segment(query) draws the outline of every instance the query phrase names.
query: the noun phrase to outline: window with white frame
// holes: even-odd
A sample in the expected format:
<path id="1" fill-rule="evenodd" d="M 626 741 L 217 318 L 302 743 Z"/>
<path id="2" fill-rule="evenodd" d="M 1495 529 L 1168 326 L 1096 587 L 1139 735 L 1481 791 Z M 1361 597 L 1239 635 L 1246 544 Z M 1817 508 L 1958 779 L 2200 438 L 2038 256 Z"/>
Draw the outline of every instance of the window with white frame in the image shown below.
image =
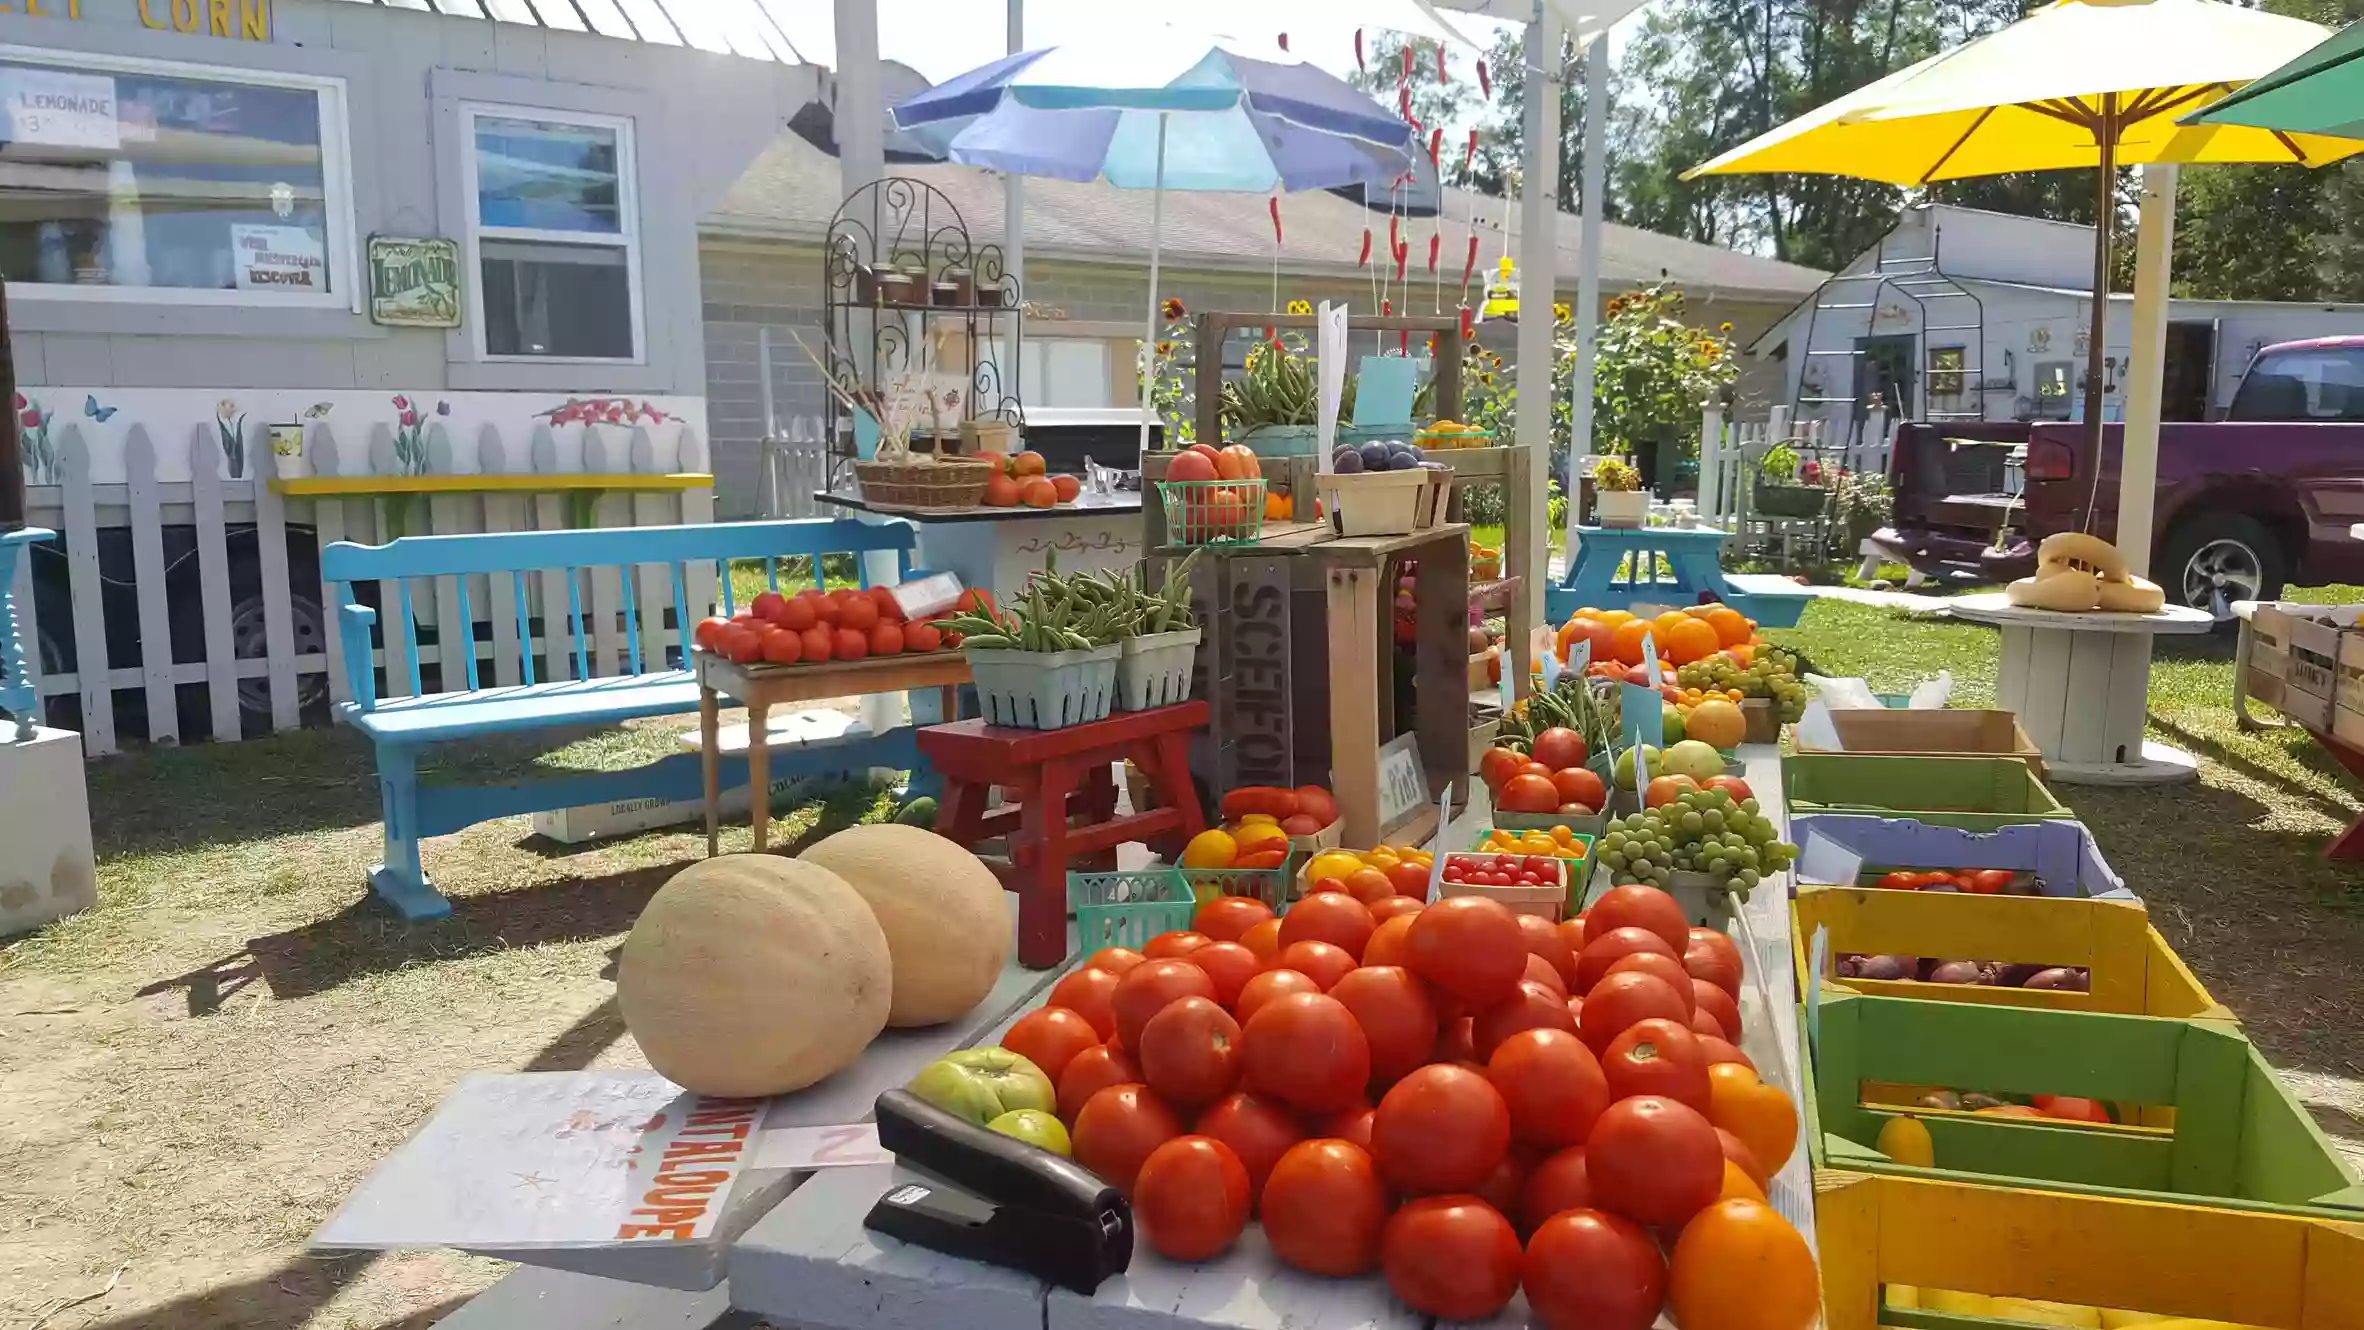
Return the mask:
<path id="1" fill-rule="evenodd" d="M 477 105 L 465 107 L 471 264 L 478 279 L 470 285 L 478 349 L 485 357 L 638 361 L 642 350 L 639 245 L 632 126 L 628 119 L 528 108 Z"/>
<path id="2" fill-rule="evenodd" d="M 0 46 L 0 276 L 27 295 L 146 302 L 350 305 L 351 239 L 341 80 Z"/>

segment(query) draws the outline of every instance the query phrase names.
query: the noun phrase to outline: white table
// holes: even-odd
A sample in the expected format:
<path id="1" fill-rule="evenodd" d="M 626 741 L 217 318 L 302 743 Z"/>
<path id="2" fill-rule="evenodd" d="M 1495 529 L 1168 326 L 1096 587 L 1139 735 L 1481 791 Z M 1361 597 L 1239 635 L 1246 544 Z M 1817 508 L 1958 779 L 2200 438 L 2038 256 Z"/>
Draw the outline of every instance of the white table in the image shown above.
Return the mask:
<path id="1" fill-rule="evenodd" d="M 1945 611 L 1957 618 L 2000 627 L 2002 638 L 1997 680 L 1998 707 L 2012 711 L 2043 754 L 2050 781 L 2069 784 L 2124 785 L 2186 782 L 2197 778 L 2197 759 L 2182 751 L 2144 738 L 2152 638 L 2159 634 L 2200 634 L 2213 630 L 2214 618 L 2204 611 L 2169 604 L 2157 613 L 2067 612 L 2011 605 L 1999 591 L 1948 600 Z"/>

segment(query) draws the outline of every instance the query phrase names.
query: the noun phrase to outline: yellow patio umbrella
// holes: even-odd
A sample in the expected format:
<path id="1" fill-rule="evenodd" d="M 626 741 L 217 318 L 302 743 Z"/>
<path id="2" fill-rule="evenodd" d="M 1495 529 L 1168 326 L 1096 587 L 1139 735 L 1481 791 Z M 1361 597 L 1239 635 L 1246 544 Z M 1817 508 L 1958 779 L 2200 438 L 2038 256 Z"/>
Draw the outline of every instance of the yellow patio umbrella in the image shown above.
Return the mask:
<path id="1" fill-rule="evenodd" d="M 2060 0 L 2015 24 L 1887 76 L 1709 161 L 1684 175 L 1790 172 L 1845 175 L 1914 188 L 1943 180 L 2034 170 L 2095 167 L 2098 206 L 2091 338 L 2086 376 L 2085 423 L 2098 447 L 2115 167 L 2159 163 L 2287 162 L 2316 167 L 2364 150 L 2364 142 L 2240 126 L 2179 126 L 2175 120 L 2278 68 L 2331 35 L 2321 25 L 2208 0 Z"/>

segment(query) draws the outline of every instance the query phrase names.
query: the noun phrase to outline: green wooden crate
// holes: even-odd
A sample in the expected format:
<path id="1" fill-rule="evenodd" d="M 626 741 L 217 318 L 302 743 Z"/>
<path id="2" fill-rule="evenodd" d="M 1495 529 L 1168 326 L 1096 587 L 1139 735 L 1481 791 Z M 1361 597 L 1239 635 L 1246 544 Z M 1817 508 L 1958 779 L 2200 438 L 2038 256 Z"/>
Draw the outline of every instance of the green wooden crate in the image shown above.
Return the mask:
<path id="1" fill-rule="evenodd" d="M 2075 820 L 2073 815 L 2018 758 L 1886 756 L 1835 754 L 1792 754 L 1781 761 L 1784 801 L 1795 841 L 1799 840 L 1798 820 L 1823 812 L 1879 812 L 1906 816 L 1928 824 L 1980 832 L 2051 819 Z"/>
<path id="2" fill-rule="evenodd" d="M 1812 1028 L 1809 1146 L 1815 1167 L 1980 1184 L 2046 1188 L 2133 1199 L 2364 1221 L 2364 1187 L 2250 1042 L 2226 1022 L 1903 999 L 1824 992 Z M 1865 1105 L 1866 1085 L 1935 1085 L 2002 1094 L 2049 1093 L 2172 1109 L 2172 1127 L 2102 1125 Z M 1931 1132 L 1936 1168 L 1899 1165 L 1874 1148 L 1882 1125 L 1895 1116 L 1918 1117 Z"/>

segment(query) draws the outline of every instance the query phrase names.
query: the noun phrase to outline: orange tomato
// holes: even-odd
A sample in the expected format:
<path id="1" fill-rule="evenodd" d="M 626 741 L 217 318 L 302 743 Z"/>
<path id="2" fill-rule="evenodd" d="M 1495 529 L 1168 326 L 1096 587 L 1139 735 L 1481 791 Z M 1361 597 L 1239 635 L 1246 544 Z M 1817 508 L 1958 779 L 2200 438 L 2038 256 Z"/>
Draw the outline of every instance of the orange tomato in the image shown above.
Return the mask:
<path id="1" fill-rule="evenodd" d="M 1666 658 L 1679 665 L 1704 659 L 1720 649 L 1720 643 L 1715 628 L 1703 619 L 1678 615 L 1679 621 L 1667 627 L 1660 638 L 1662 651 Z"/>
<path id="2" fill-rule="evenodd" d="M 1787 1095 L 1777 1087 L 1765 1085 L 1753 1069 L 1738 1063 L 1716 1063 L 1709 1067 L 1709 1118 L 1715 1125 L 1731 1132 L 1747 1145 L 1768 1171 L 1777 1171 L 1793 1152 L 1799 1127 L 1796 1107 Z"/>
<path id="3" fill-rule="evenodd" d="M 1747 1173 L 1728 1157 L 1724 1163 L 1724 1179 L 1718 1200 L 1737 1199 L 1749 1199 L 1763 1204 L 1767 1201 L 1765 1193 Z"/>
<path id="4" fill-rule="evenodd" d="M 1278 955 L 1280 949 L 1279 940 L 1280 921 L 1276 918 L 1269 918 L 1251 926 L 1236 939 L 1257 956 L 1260 961 L 1268 963 Z"/>
<path id="5" fill-rule="evenodd" d="M 1613 634 L 1611 655 L 1618 661 L 1628 665 L 1639 665 L 1643 659 L 1642 644 L 1645 637 L 1654 637 L 1653 625 L 1647 621 L 1631 620 L 1617 626 Z"/>
<path id="6" fill-rule="evenodd" d="M 1727 1198 L 1705 1208 L 1685 1225 L 1673 1251 L 1668 1280 L 1669 1301 L 1676 1321 L 1686 1330 L 1805 1330 L 1814 1323 L 1821 1307 L 1815 1259 L 1801 1235 L 1765 1203 L 1753 1199 Z"/>

